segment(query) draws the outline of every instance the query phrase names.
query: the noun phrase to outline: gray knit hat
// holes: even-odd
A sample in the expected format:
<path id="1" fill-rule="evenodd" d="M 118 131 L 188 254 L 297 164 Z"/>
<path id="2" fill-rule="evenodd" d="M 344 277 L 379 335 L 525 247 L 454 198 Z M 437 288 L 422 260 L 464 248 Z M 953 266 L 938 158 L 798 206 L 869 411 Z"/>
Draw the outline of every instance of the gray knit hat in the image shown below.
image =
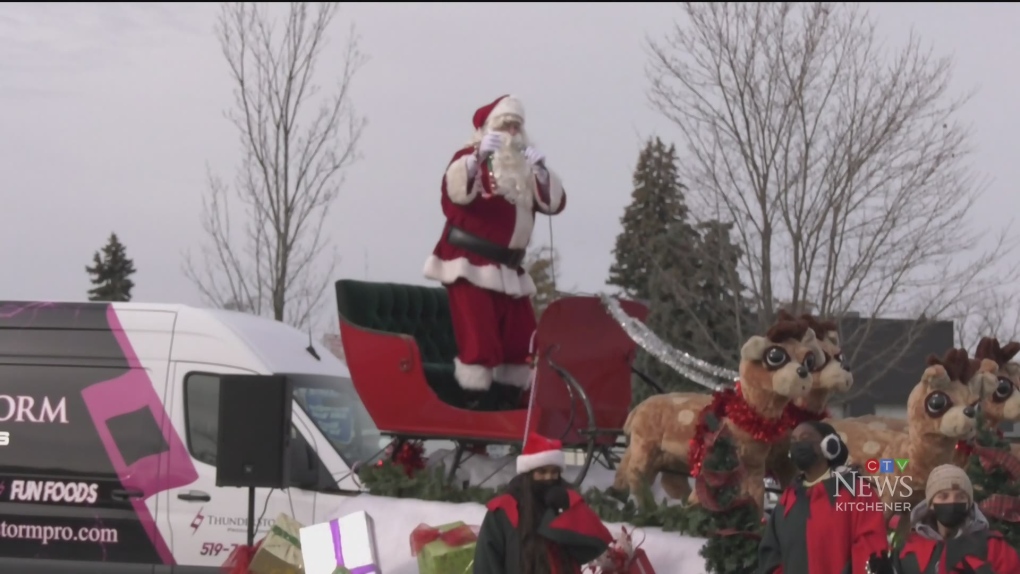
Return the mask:
<path id="1" fill-rule="evenodd" d="M 974 498 L 972 482 L 969 477 L 963 469 L 953 464 L 944 464 L 933 469 L 927 478 L 925 492 L 925 500 L 930 505 L 935 495 L 940 492 L 945 490 L 956 489 L 963 490 L 972 502 Z"/>

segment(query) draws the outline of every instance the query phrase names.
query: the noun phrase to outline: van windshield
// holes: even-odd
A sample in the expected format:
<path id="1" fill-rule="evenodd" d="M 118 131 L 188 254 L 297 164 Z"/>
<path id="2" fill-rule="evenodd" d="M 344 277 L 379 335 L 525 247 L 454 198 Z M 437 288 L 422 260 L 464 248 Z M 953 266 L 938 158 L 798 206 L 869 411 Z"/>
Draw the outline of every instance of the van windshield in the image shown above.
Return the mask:
<path id="1" fill-rule="evenodd" d="M 380 447 L 380 433 L 364 406 L 351 380 L 345 377 L 306 375 L 286 375 L 293 383 L 293 392 L 295 399 L 303 410 L 312 420 L 349 467 L 353 468 L 355 463 L 365 461 L 378 454 Z"/>

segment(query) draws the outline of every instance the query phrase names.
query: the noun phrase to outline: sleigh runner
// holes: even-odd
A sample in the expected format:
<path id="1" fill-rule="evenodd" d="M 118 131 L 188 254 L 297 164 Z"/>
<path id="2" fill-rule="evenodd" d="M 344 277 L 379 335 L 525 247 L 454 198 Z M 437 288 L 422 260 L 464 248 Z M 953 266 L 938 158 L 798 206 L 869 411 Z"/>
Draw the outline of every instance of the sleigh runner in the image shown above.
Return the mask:
<path id="1" fill-rule="evenodd" d="M 485 411 L 472 407 L 453 374 L 457 352 L 445 289 L 401 284 L 342 280 L 335 283 L 342 342 L 354 386 L 381 434 L 393 438 L 396 444 L 419 440 L 451 440 L 457 445 L 449 475 L 451 479 L 474 445 L 520 445 L 524 436 L 528 413 L 526 400 L 508 404 L 504 397 L 492 396 Z M 536 369 L 534 405 L 529 429 L 563 442 L 564 448 L 583 450 L 585 459 L 574 481 L 579 485 L 596 459 L 612 469 L 614 457 L 610 451 L 620 445 L 631 401 L 631 373 L 637 346 L 608 313 L 598 297 L 570 296 L 555 301 L 544 311 L 535 336 L 533 361 Z M 619 304 L 628 315 L 642 322 L 647 315 L 646 306 L 626 299 Z M 493 388 L 494 395 L 505 391 Z"/>

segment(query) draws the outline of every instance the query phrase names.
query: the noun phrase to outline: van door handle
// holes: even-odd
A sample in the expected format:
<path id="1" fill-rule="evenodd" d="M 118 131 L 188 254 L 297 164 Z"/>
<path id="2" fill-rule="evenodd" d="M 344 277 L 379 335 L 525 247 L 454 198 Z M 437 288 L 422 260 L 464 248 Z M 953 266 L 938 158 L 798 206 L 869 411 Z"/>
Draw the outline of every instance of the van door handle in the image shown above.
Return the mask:
<path id="1" fill-rule="evenodd" d="M 178 499 L 188 501 L 209 502 L 211 499 L 210 495 L 204 492 L 192 490 L 187 492 L 177 494 Z"/>
<path id="2" fill-rule="evenodd" d="M 130 499 L 142 498 L 144 495 L 143 491 L 136 490 L 116 489 L 111 491 L 111 498 L 116 501 L 126 501 Z"/>

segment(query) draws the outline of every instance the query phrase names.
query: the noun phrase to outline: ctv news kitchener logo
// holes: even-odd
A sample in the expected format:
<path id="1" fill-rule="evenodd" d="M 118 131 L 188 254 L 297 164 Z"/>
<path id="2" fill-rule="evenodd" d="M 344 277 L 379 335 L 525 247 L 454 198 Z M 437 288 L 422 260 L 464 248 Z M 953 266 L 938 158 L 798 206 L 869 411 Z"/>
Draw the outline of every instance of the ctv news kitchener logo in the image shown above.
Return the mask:
<path id="1" fill-rule="evenodd" d="M 844 490 L 852 495 L 853 500 L 840 501 L 836 503 L 836 511 L 854 511 L 858 512 L 877 511 L 898 513 L 912 511 L 912 504 L 907 502 L 914 494 L 913 477 L 905 473 L 909 464 L 909 459 L 869 459 L 864 466 L 865 474 L 854 472 L 836 475 L 836 492 L 837 498 Z"/>

